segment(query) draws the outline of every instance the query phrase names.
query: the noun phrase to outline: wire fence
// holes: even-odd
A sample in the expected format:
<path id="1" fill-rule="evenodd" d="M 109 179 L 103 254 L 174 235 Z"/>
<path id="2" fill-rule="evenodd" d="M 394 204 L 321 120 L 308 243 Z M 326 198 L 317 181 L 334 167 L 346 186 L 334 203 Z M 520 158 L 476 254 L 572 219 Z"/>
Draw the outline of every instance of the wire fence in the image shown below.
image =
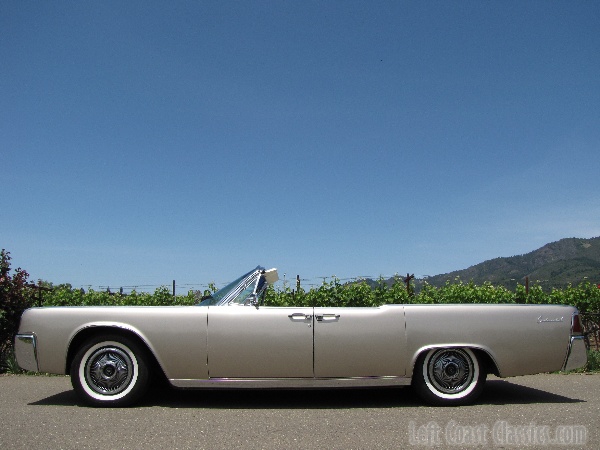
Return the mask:
<path id="1" fill-rule="evenodd" d="M 173 286 L 173 282 L 171 281 L 160 284 L 134 284 L 130 285 L 110 284 L 95 285 L 89 284 L 72 285 L 72 289 L 82 289 L 85 291 L 91 290 L 100 291 L 121 292 L 124 294 L 128 294 L 134 291 L 139 292 L 153 292 L 157 289 L 167 287 L 169 288 Z M 222 282 L 196 283 L 189 282 L 179 283 L 175 283 L 176 292 L 181 293 L 186 293 L 191 290 L 194 291 L 202 291 L 213 287 L 221 288 L 227 285 L 228 281 Z M 304 284 L 302 285 L 305 286 L 312 287 L 320 285 L 315 282 Z M 282 280 L 280 280 L 275 284 L 283 286 Z M 289 285 L 289 280 L 287 284 Z"/>
<path id="2" fill-rule="evenodd" d="M 221 288 L 227 285 L 231 280 L 225 281 L 195 282 L 184 282 L 180 283 L 174 280 L 160 284 L 132 284 L 126 285 L 116 284 L 103 284 L 99 285 L 91 284 L 85 284 L 71 285 L 73 289 L 82 289 L 86 291 L 92 290 L 97 291 L 107 291 L 113 293 L 129 294 L 134 291 L 139 293 L 144 292 L 152 293 L 157 289 L 166 287 L 175 289 L 175 292 L 183 295 L 190 291 L 203 291 L 214 287 Z M 304 278 L 297 276 L 294 278 L 287 278 L 286 274 L 275 283 L 275 286 L 285 289 L 287 287 L 294 289 L 300 284 L 303 289 L 317 288 L 329 282 L 336 280 L 343 284 L 368 280 L 376 281 L 381 280 L 387 281 L 396 277 L 401 278 L 404 277 L 396 273 L 388 276 L 382 275 L 373 276 L 365 275 L 350 277 L 340 278 L 334 275 L 322 276 L 316 276 L 309 278 Z"/>
<path id="3" fill-rule="evenodd" d="M 285 272 L 275 285 L 276 288 L 295 290 L 300 287 L 306 290 L 317 288 L 331 282 L 336 281 L 342 284 L 355 283 L 365 281 L 372 283 L 384 282 L 389 283 L 393 280 L 398 280 L 406 284 L 407 280 L 412 284 L 421 285 L 428 280 L 429 276 L 425 275 L 416 276 L 407 274 L 403 275 L 396 273 L 392 275 L 363 275 L 340 278 L 335 275 L 321 276 L 313 276 L 309 278 L 303 278 L 299 275 L 289 278 Z M 160 284 L 132 284 L 128 285 L 112 284 L 95 285 L 89 284 L 71 285 L 75 289 L 102 291 L 127 295 L 134 291 L 138 293 L 151 293 L 159 289 L 166 287 L 173 290 L 173 295 L 186 295 L 189 291 L 200 292 L 207 290 L 219 289 L 227 285 L 232 280 L 203 282 L 177 282 L 174 280 Z M 521 280 L 512 279 L 516 285 L 522 282 L 528 293 L 530 281 L 528 276 Z M 535 284 L 545 288 L 550 280 L 535 280 Z M 503 281 L 490 283 L 495 286 L 503 286 Z"/>
<path id="4" fill-rule="evenodd" d="M 127 297 L 134 294 L 153 295 L 159 295 L 162 299 L 167 292 L 174 297 L 189 297 L 190 295 L 196 299 L 200 299 L 204 296 L 215 292 L 227 285 L 231 281 L 213 281 L 206 283 L 183 282 L 179 283 L 173 279 L 171 283 L 153 284 L 103 284 L 99 285 L 87 284 L 74 285 L 69 283 L 65 283 L 54 285 L 50 283 L 44 283 L 40 280 L 38 285 L 31 285 L 36 291 L 36 304 L 41 307 L 48 298 L 53 298 L 53 292 L 61 296 L 61 291 L 65 290 L 70 292 L 77 291 L 82 295 L 93 293 L 105 293 L 111 296 Z M 338 283 L 342 285 L 355 282 L 369 281 L 373 288 L 374 283 L 382 282 L 388 286 L 392 284 L 394 279 L 406 283 L 414 278 L 413 274 L 404 279 L 397 274 L 387 277 L 382 275 L 377 277 L 363 276 L 340 278 L 334 275 L 308 278 L 302 278 L 298 275 L 290 280 L 285 273 L 275 284 L 275 290 L 294 293 L 301 289 L 308 291 L 322 287 L 329 288 Z"/>
<path id="5" fill-rule="evenodd" d="M 160 284 L 131 284 L 127 285 L 113 284 L 103 284 L 99 285 L 87 284 L 71 285 L 73 289 L 82 289 L 86 291 L 92 290 L 97 291 L 106 291 L 112 293 L 119 293 L 127 295 L 134 291 L 138 293 L 151 293 L 161 288 L 167 287 L 174 290 L 177 295 L 185 295 L 190 291 L 199 291 L 203 292 L 208 289 L 216 288 L 219 289 L 227 285 L 232 280 L 222 281 L 198 282 L 185 282 L 179 283 L 174 280 Z M 365 281 L 376 283 L 382 280 L 385 282 L 396 279 L 406 283 L 406 279 L 409 278 L 411 282 L 420 285 L 427 281 L 428 275 L 417 276 L 408 274 L 402 275 L 396 273 L 392 275 L 379 275 L 375 276 L 363 275 L 352 277 L 340 278 L 334 275 L 322 276 L 316 276 L 309 278 L 301 278 L 299 275 L 294 278 L 287 278 L 285 275 L 275 283 L 275 287 L 284 289 L 289 288 L 294 290 L 298 285 L 307 290 L 317 288 L 335 280 L 343 284 Z M 516 283 L 523 282 L 529 291 L 529 279 L 523 280 L 512 280 Z M 536 280 L 535 284 L 545 286 L 544 282 L 549 280 Z M 504 283 L 500 281 L 492 284 L 500 286 Z"/>

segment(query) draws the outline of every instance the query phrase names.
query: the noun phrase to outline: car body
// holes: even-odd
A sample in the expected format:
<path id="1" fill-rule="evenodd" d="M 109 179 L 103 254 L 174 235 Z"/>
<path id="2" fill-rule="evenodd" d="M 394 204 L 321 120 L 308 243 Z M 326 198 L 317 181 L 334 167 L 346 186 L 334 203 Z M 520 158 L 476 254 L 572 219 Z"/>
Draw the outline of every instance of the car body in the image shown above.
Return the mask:
<path id="1" fill-rule="evenodd" d="M 386 305 L 378 307 L 274 307 L 261 305 L 261 300 L 267 285 L 277 281 L 277 271 L 257 267 L 194 306 L 136 307 L 51 307 L 27 309 L 24 313 L 14 342 L 18 364 L 26 370 L 71 375 L 74 390 L 89 404 L 103 406 L 124 406 L 136 401 L 146 392 L 152 373 L 163 374 L 172 386 L 180 388 L 313 388 L 412 385 L 422 398 L 432 404 L 455 405 L 473 402 L 481 392 L 488 372 L 504 377 L 572 369 L 586 364 L 587 355 L 577 309 L 571 306 L 454 304 L 434 305 Z"/>

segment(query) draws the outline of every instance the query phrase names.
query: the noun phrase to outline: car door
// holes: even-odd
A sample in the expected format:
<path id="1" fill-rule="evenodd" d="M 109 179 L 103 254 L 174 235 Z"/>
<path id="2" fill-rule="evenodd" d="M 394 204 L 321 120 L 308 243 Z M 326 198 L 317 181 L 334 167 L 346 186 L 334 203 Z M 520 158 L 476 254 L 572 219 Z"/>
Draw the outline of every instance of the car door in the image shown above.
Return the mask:
<path id="1" fill-rule="evenodd" d="M 348 308 L 314 307 L 314 373 L 316 378 L 328 378 L 398 376 L 405 376 L 406 347 L 404 314 L 402 306 L 385 306 L 377 308 Z"/>
<path id="2" fill-rule="evenodd" d="M 313 377 L 313 327 L 312 308 L 235 306 L 215 306 L 208 309 L 208 369 L 210 378 L 306 378 Z"/>

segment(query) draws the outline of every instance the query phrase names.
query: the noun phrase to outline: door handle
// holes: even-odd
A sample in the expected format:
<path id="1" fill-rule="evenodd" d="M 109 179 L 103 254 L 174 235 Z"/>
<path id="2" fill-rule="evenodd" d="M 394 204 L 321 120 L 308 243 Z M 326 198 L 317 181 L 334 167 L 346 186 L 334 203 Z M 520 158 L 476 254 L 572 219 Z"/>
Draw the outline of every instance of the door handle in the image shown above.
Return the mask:
<path id="1" fill-rule="evenodd" d="M 312 315 L 310 315 L 302 313 L 296 312 L 298 313 L 294 313 L 287 316 L 292 320 L 296 319 L 300 319 L 304 320 L 311 319 L 312 317 Z"/>
<path id="2" fill-rule="evenodd" d="M 335 321 L 339 320 L 340 316 L 339 314 L 324 314 L 320 315 L 317 315 L 315 316 L 317 321 Z"/>

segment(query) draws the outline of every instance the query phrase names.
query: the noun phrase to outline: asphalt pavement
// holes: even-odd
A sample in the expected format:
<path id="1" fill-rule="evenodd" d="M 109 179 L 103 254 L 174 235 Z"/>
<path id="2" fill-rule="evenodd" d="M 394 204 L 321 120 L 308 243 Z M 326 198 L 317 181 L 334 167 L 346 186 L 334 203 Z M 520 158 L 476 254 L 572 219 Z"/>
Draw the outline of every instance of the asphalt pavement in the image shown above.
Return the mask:
<path id="1" fill-rule="evenodd" d="M 165 388 L 151 392 L 139 406 L 120 409 L 94 408 L 84 406 L 73 393 L 69 378 L 52 376 L 0 376 L 0 449 L 272 449 L 304 448 L 342 449 L 459 448 L 546 448 L 558 445 L 562 448 L 600 448 L 600 374 L 582 375 L 545 374 L 504 379 L 490 377 L 482 396 L 475 405 L 460 407 L 431 407 L 423 405 L 410 388 L 300 391 L 182 391 Z"/>

